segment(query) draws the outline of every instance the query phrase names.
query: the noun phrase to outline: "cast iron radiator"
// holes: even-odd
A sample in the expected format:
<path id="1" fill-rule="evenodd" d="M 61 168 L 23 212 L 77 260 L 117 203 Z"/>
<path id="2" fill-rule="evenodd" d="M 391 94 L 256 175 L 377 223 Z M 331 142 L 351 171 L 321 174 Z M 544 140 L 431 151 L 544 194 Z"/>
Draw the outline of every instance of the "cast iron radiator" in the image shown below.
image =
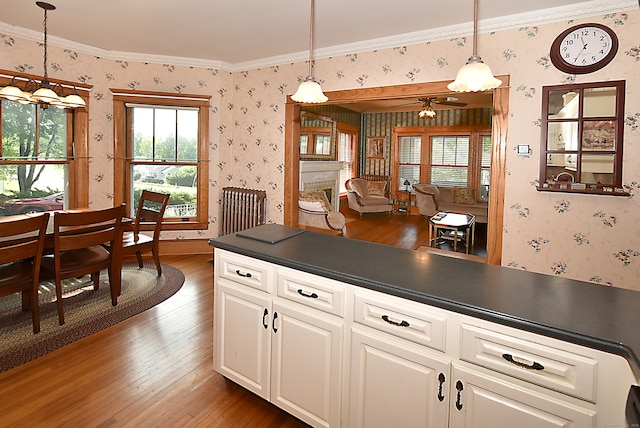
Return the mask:
<path id="1" fill-rule="evenodd" d="M 233 187 L 226 187 L 222 189 L 222 198 L 221 202 L 222 212 L 222 216 L 220 236 L 244 230 L 253 227 L 264 224 L 266 215 L 266 191 L 252 189 Z"/>

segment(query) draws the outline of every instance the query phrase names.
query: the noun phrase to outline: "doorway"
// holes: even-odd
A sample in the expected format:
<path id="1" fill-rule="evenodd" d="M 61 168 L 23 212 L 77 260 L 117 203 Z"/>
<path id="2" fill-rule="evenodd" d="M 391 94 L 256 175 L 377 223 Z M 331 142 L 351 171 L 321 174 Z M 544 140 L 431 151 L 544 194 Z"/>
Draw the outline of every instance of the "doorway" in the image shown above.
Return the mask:
<path id="1" fill-rule="evenodd" d="M 492 145 L 491 178 L 492 187 L 489 197 L 489 222 L 487 232 L 487 263 L 500 265 L 502 252 L 502 234 L 504 219 L 504 202 L 506 147 L 506 139 L 508 128 L 509 89 L 510 75 L 496 76 L 503 81 L 503 85 L 493 90 L 492 121 Z M 288 96 L 285 108 L 285 135 L 284 224 L 294 226 L 298 224 L 297 209 L 300 152 L 299 147 L 301 105 L 293 101 Z M 450 93 L 447 87 L 448 81 L 433 82 L 372 88 L 367 88 L 327 92 L 329 99 L 328 103 L 348 107 L 349 104 L 377 100 L 409 99 L 427 96 L 445 96 Z"/>

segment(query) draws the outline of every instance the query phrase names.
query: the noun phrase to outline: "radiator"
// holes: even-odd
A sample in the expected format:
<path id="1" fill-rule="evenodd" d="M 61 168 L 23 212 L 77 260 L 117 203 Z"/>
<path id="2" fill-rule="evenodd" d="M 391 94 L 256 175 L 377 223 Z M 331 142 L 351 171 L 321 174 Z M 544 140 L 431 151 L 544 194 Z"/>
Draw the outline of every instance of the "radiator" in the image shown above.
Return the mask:
<path id="1" fill-rule="evenodd" d="M 240 231 L 263 224 L 265 223 L 266 211 L 266 191 L 251 189 L 232 187 L 226 187 L 222 189 L 222 198 L 221 202 L 222 210 L 222 219 L 220 229 L 220 235 L 224 235 Z"/>

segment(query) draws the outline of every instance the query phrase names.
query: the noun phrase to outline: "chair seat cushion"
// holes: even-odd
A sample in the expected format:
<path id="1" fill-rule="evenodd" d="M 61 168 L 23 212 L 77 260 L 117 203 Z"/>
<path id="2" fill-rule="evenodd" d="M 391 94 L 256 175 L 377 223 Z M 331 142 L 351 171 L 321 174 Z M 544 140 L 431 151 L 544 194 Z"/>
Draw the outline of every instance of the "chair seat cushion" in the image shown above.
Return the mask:
<path id="1" fill-rule="evenodd" d="M 389 199 L 387 197 L 376 195 L 368 195 L 363 197 L 362 196 L 361 201 L 362 205 L 368 206 L 373 205 L 389 205 L 390 203 Z"/>

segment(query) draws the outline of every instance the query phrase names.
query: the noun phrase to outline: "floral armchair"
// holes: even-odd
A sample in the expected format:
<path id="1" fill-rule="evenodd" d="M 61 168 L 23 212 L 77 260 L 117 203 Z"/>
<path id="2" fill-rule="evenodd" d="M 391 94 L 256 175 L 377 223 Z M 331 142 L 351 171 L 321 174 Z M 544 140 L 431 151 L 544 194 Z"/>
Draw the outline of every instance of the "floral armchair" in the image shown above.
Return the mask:
<path id="1" fill-rule="evenodd" d="M 344 235 L 346 228 L 346 221 L 344 215 L 338 211 L 334 211 L 326 196 L 325 192 L 321 190 L 308 190 L 306 191 L 300 191 L 298 202 L 299 206 L 298 219 L 299 224 L 317 228 L 328 229 L 333 231 L 337 231 Z"/>

